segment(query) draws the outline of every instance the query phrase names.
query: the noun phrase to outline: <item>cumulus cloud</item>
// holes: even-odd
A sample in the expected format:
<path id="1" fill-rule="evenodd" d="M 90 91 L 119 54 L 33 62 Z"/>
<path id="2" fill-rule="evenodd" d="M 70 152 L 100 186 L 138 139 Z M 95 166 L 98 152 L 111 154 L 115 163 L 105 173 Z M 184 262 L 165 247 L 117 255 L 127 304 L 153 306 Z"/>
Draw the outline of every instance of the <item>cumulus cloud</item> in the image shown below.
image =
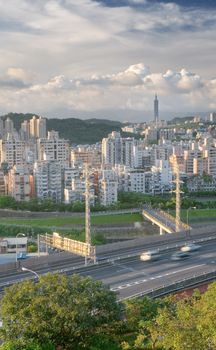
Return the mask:
<path id="1" fill-rule="evenodd" d="M 43 83 L 32 84 L 28 86 L 24 86 L 14 93 L 14 86 L 12 94 L 8 85 L 8 96 L 5 95 L 5 89 L 0 89 L 0 100 L 6 104 L 17 108 L 21 105 L 24 109 L 29 111 L 38 109 L 38 101 L 40 101 L 40 114 L 44 109 L 47 113 L 54 108 L 63 110 L 90 111 L 98 111 L 103 109 L 120 110 L 133 110 L 142 111 L 149 110 L 152 106 L 152 101 L 155 91 L 159 94 L 160 98 L 164 106 L 164 110 L 176 110 L 176 104 L 181 112 L 183 106 L 189 110 L 196 108 L 201 108 L 207 110 L 213 107 L 216 94 L 216 79 L 206 80 L 197 74 L 184 69 L 177 71 L 169 69 L 165 72 L 151 72 L 150 68 L 142 63 L 138 63 L 130 66 L 123 71 L 114 73 L 109 72 L 105 75 L 93 75 L 87 78 L 77 77 L 67 77 L 63 75 L 56 76 Z M 14 68 L 9 70 L 10 76 L 18 78 L 25 78 L 25 72 Z"/>
<path id="2" fill-rule="evenodd" d="M 43 114 L 54 108 L 93 111 L 106 108 L 143 110 L 152 108 L 152 97 L 155 91 L 159 92 L 164 108 L 170 109 L 188 108 L 199 109 L 214 105 L 215 93 L 215 80 L 211 78 L 215 65 L 215 56 L 216 44 L 215 40 L 216 18 L 216 10 L 203 10 L 197 7 L 185 9 L 175 3 L 167 3 L 144 0 L 99 1 L 87 0 L 37 0 L 33 1 L 27 0 L 0 0 L 0 28 L 1 36 L 0 59 L 0 112 L 13 110 L 38 111 Z M 151 69 L 141 62 L 149 63 Z M 113 6 L 105 6 L 112 2 Z M 115 5 L 123 4 L 122 8 Z M 179 67 L 188 67 L 180 70 Z"/>

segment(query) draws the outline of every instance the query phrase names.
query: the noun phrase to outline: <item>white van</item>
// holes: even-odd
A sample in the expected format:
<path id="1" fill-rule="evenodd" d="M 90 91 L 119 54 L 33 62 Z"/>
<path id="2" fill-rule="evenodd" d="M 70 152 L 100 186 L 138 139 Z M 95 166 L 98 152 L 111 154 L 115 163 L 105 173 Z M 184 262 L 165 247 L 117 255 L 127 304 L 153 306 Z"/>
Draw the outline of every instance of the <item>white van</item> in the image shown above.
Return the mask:
<path id="1" fill-rule="evenodd" d="M 160 258 L 160 255 L 158 250 L 148 250 L 150 251 L 143 252 L 140 256 L 140 260 L 144 261 L 148 261 L 152 260 L 150 261 L 156 260 Z"/>

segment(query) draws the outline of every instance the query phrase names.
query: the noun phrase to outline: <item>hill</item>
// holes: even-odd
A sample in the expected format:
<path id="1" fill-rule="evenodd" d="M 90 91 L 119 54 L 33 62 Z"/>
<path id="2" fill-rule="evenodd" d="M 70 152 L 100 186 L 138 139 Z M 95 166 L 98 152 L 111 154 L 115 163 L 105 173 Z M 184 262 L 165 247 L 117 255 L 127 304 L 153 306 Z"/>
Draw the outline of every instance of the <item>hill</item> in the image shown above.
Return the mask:
<path id="1" fill-rule="evenodd" d="M 75 118 L 60 119 L 54 118 L 56 119 L 47 119 L 47 131 L 54 130 L 58 131 L 61 138 L 67 139 L 73 144 L 90 144 L 95 143 L 101 141 L 103 137 L 107 137 L 107 135 L 113 131 L 121 131 L 121 128 L 126 124 L 116 121 L 98 119 L 92 118 L 94 119 L 83 120 Z M 31 119 L 35 114 L 29 113 L 25 114 L 21 113 L 9 113 L 1 117 L 4 121 L 8 116 L 14 122 L 14 126 L 18 132 L 23 121 Z M 122 133 L 123 136 L 129 136 L 126 133 Z"/>
<path id="2" fill-rule="evenodd" d="M 194 116 L 187 116 L 183 117 L 176 117 L 169 121 L 168 120 L 168 125 L 184 124 L 186 122 L 191 122 L 193 120 Z"/>

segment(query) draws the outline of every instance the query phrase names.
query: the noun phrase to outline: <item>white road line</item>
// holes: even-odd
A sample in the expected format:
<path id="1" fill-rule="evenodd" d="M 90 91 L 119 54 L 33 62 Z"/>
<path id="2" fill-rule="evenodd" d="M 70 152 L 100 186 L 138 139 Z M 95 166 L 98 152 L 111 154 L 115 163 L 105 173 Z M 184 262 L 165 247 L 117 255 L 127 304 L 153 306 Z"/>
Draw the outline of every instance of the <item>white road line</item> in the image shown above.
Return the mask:
<path id="1" fill-rule="evenodd" d="M 112 291 L 116 291 L 120 289 L 124 289 L 135 285 L 141 284 L 147 282 L 151 280 L 155 280 L 158 279 L 172 275 L 177 274 L 177 273 L 186 271 L 199 267 L 207 265 L 205 264 L 199 264 L 201 265 L 197 265 L 182 269 L 173 271 L 169 273 L 163 274 L 165 275 L 160 275 L 152 277 L 151 277 L 148 279 L 143 279 L 141 280 L 128 283 L 126 283 L 123 285 L 122 285 L 115 287 L 111 288 Z"/>

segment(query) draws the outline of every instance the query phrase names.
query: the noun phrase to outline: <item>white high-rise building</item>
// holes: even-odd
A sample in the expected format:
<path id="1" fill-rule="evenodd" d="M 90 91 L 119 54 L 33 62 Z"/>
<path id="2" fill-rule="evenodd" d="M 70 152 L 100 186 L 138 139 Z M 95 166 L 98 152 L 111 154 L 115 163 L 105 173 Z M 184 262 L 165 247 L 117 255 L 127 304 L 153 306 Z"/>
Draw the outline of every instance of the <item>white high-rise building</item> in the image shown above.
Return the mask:
<path id="1" fill-rule="evenodd" d="M 46 138 L 47 134 L 46 136 L 46 119 L 41 117 L 41 115 L 37 121 L 37 137 L 40 138 Z"/>
<path id="2" fill-rule="evenodd" d="M 70 150 L 69 143 L 67 140 L 61 139 L 58 137 L 58 133 L 53 131 L 52 132 L 48 132 L 48 139 L 44 138 L 38 139 L 38 157 L 39 161 L 47 160 L 48 161 L 56 161 L 60 162 L 62 166 L 66 166 L 67 167 L 69 166 L 70 156 Z"/>
<path id="3" fill-rule="evenodd" d="M 28 120 L 25 120 L 25 121 L 21 123 L 21 127 L 20 132 L 22 141 L 23 140 L 28 141 L 30 136 L 30 125 Z"/>
<path id="4" fill-rule="evenodd" d="M 24 141 L 21 141 L 16 139 L 10 134 L 9 133 L 10 136 L 6 139 L 8 140 L 0 140 L 0 161 L 1 163 L 5 162 L 8 163 L 9 167 L 13 167 L 15 165 L 21 165 L 25 164 L 26 160 L 26 156 L 25 149 L 26 146 Z"/>
<path id="5" fill-rule="evenodd" d="M 118 164 L 122 164 L 121 153 L 121 136 L 119 132 L 116 132 L 114 131 L 110 134 L 109 134 L 107 138 L 103 138 L 102 143 L 102 163 L 105 164 L 109 164 L 113 165 Z"/>
<path id="6" fill-rule="evenodd" d="M 5 131 L 6 135 L 8 133 L 12 134 L 14 130 L 14 125 L 12 120 L 8 117 L 5 121 Z"/>
<path id="7" fill-rule="evenodd" d="M 74 167 L 72 168 L 65 168 L 64 171 L 64 188 L 71 189 L 72 187 L 72 180 L 79 177 L 80 176 L 80 172 L 78 168 Z"/>
<path id="8" fill-rule="evenodd" d="M 30 137 L 35 138 L 46 138 L 46 119 L 41 117 L 37 118 L 36 116 L 33 116 L 31 120 L 29 121 L 30 129 Z"/>
<path id="9" fill-rule="evenodd" d="M 149 194 L 153 193 L 152 192 L 152 172 L 150 171 L 146 171 L 143 169 L 130 169 L 129 167 L 123 166 L 118 166 L 114 168 L 114 170 L 118 180 L 118 189 L 119 191 L 128 192 L 139 192 Z"/>
<path id="10" fill-rule="evenodd" d="M 0 171 L 0 194 L 1 196 L 6 194 L 6 184 L 4 175 L 3 171 Z"/>
<path id="11" fill-rule="evenodd" d="M 120 164 L 126 165 L 132 167 L 134 167 L 136 163 L 136 156 L 137 158 L 136 152 L 137 154 L 136 141 L 132 138 L 122 138 L 119 132 L 117 132 L 113 131 L 112 133 L 108 135 L 108 137 L 103 139 L 102 142 L 102 163 L 105 164 L 109 164 L 113 166 Z"/>
<path id="12" fill-rule="evenodd" d="M 29 122 L 30 128 L 30 137 L 33 138 L 37 138 L 37 133 L 38 135 L 37 128 L 37 117 L 35 116 L 33 116 L 32 119 L 31 118 Z"/>
<path id="13" fill-rule="evenodd" d="M 168 193 L 171 191 L 172 187 L 172 177 L 173 175 L 171 166 L 169 161 L 167 160 L 156 160 L 156 165 L 151 168 L 152 176 L 152 190 L 154 194 Z"/>
<path id="14" fill-rule="evenodd" d="M 118 183 L 117 178 L 114 171 L 112 170 L 102 170 L 102 177 L 100 181 L 99 182 L 99 200 L 101 204 L 106 206 L 117 202 L 118 198 Z"/>
<path id="15" fill-rule="evenodd" d="M 204 157 L 206 160 L 206 172 L 207 174 L 212 176 L 212 177 L 216 178 L 216 148 L 214 147 L 209 147 L 208 149 L 204 150 Z"/>
<path id="16" fill-rule="evenodd" d="M 4 123 L 2 118 L 0 118 L 0 136 L 3 137 L 4 133 Z"/>
<path id="17" fill-rule="evenodd" d="M 51 199 L 56 202 L 60 202 L 62 199 L 62 190 L 63 192 L 62 183 L 62 173 L 61 164 L 57 161 L 38 161 L 40 162 L 35 162 L 34 167 L 34 172 L 35 190 L 37 198 L 42 199 Z"/>
<path id="18" fill-rule="evenodd" d="M 213 112 L 209 114 L 208 119 L 210 122 L 215 122 L 216 120 L 216 113 L 214 112 Z"/>

